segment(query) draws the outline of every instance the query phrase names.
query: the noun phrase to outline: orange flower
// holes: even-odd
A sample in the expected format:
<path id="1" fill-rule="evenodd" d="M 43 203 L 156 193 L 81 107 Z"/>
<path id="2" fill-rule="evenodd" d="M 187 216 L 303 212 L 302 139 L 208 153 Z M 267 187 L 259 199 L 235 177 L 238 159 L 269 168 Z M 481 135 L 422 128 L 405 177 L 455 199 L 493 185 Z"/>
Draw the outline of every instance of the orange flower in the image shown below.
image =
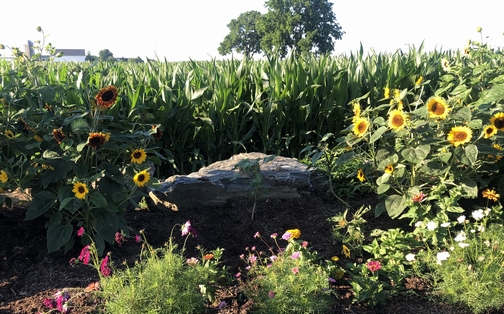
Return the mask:
<path id="1" fill-rule="evenodd" d="M 54 129 L 52 133 L 54 138 L 57 140 L 58 144 L 62 144 L 61 143 L 66 137 L 64 133 L 63 133 L 61 129 Z"/>
<path id="2" fill-rule="evenodd" d="M 116 101 L 118 93 L 118 91 L 116 87 L 111 85 L 111 86 L 106 87 L 101 89 L 95 97 L 96 100 L 99 107 L 103 109 L 107 109 L 114 105 Z"/>

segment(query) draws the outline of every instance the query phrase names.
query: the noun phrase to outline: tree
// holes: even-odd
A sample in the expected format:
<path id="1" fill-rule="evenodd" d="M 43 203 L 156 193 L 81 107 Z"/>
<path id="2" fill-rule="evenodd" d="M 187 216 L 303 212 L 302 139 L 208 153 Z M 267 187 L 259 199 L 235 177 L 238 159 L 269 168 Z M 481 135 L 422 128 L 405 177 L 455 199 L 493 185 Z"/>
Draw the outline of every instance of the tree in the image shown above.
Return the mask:
<path id="1" fill-rule="evenodd" d="M 104 49 L 99 52 L 99 60 L 102 61 L 115 61 L 115 59 L 112 52 L 108 49 Z"/>
<path id="2" fill-rule="evenodd" d="M 91 55 L 90 51 L 87 51 L 86 58 L 85 56 L 85 61 L 88 61 L 93 62 L 97 60 L 98 58 L 97 56 Z"/>
<path id="3" fill-rule="evenodd" d="M 334 50 L 334 41 L 341 39 L 344 32 L 337 22 L 336 17 L 332 9 L 333 4 L 327 0 L 269 0 L 264 3 L 269 12 L 263 15 L 256 11 L 245 12 L 229 24 L 230 32 L 219 47 L 219 54 L 224 55 L 234 50 L 242 52 L 246 55 L 261 52 L 268 54 L 278 53 L 281 57 L 285 57 L 289 50 L 295 49 L 303 54 L 311 52 L 317 54 L 329 53 Z"/>
<path id="4" fill-rule="evenodd" d="M 321 54 L 328 53 L 334 50 L 334 41 L 342 38 L 343 32 L 341 26 L 337 23 L 335 14 L 332 9 L 333 4 L 325 0 L 268 0 L 265 5 L 268 10 L 261 22 L 261 30 L 264 34 L 261 43 L 261 48 L 268 53 L 273 53 L 277 52 L 283 57 L 286 55 L 289 49 L 295 49 L 302 53 L 312 52 L 316 54 Z"/>
<path id="5" fill-rule="evenodd" d="M 257 11 L 250 11 L 243 13 L 236 19 L 234 19 L 227 25 L 231 32 L 225 37 L 223 42 L 220 43 L 218 50 L 221 55 L 225 55 L 232 52 L 233 49 L 240 53 L 243 53 L 245 56 L 250 57 L 255 53 L 259 53 L 261 50 L 260 42 L 262 37 L 257 28 L 257 23 L 261 17 L 261 13 Z"/>

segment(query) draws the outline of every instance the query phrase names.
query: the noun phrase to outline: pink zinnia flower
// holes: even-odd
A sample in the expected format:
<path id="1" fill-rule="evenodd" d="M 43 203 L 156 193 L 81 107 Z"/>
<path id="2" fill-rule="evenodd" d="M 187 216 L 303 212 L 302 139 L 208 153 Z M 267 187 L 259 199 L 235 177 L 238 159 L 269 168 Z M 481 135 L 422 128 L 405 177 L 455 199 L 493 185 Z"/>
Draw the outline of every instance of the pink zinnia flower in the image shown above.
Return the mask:
<path id="1" fill-rule="evenodd" d="M 115 236 L 115 240 L 118 245 L 118 246 L 122 246 L 122 244 L 123 244 L 125 240 L 124 235 L 120 232 L 116 232 Z"/>
<path id="2" fill-rule="evenodd" d="M 107 277 L 111 275 L 112 271 L 112 270 L 108 264 L 109 258 L 108 254 L 102 261 L 100 267 L 100 271 L 104 277 Z"/>
<path id="3" fill-rule="evenodd" d="M 296 259 L 300 257 L 300 252 L 294 252 L 291 257 L 291 258 Z"/>
<path id="4" fill-rule="evenodd" d="M 422 192 L 419 193 L 414 195 L 413 194 L 412 201 L 416 203 L 420 203 L 425 199 L 426 195 Z"/>
<path id="5" fill-rule="evenodd" d="M 291 269 L 292 273 L 295 274 L 299 273 L 299 268 L 297 267 L 295 267 Z"/>
<path id="6" fill-rule="evenodd" d="M 78 258 L 81 261 L 86 265 L 89 264 L 90 258 L 90 247 L 91 246 L 87 245 L 81 250 L 81 252 Z"/>
<path id="7" fill-rule="evenodd" d="M 77 236 L 81 237 L 85 232 L 85 229 L 81 226 L 78 231 L 77 234 Z"/>
<path id="8" fill-rule="evenodd" d="M 382 267 L 379 261 L 369 261 L 366 265 L 369 270 L 373 273 L 377 271 Z"/>

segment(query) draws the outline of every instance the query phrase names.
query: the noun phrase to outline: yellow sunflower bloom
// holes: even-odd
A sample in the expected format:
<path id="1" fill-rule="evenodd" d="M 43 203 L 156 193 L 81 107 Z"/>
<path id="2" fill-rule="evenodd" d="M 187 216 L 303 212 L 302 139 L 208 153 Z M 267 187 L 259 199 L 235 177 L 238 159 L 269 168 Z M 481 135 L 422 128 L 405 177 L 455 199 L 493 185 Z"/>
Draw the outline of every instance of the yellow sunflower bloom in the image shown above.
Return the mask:
<path id="1" fill-rule="evenodd" d="M 360 116 L 361 111 L 360 104 L 357 102 L 353 102 L 353 110 L 354 116 L 352 120 L 352 122 L 355 122 Z"/>
<path id="2" fill-rule="evenodd" d="M 342 247 L 342 251 L 346 258 L 349 258 L 351 254 L 350 250 L 349 249 L 346 245 L 343 245 Z"/>
<path id="3" fill-rule="evenodd" d="M 384 90 L 384 97 L 385 99 L 389 99 L 390 97 L 390 89 L 387 87 L 385 87 Z"/>
<path id="4" fill-rule="evenodd" d="M 13 138 L 14 138 L 14 133 L 10 130 L 5 130 L 5 133 L 4 133 L 6 137 L 10 139 Z"/>
<path id="5" fill-rule="evenodd" d="M 84 183 L 80 182 L 75 182 L 77 183 L 74 183 L 72 192 L 73 192 L 78 199 L 84 199 L 85 197 L 89 192 L 88 188 L 87 187 Z"/>
<path id="6" fill-rule="evenodd" d="M 497 134 L 498 129 L 493 125 L 489 125 L 484 128 L 484 132 L 483 137 L 485 138 L 489 138 Z"/>
<path id="7" fill-rule="evenodd" d="M 145 150 L 141 148 L 139 149 L 135 149 L 131 154 L 131 162 L 138 164 L 139 164 L 143 163 L 146 159 L 147 156 Z"/>
<path id="8" fill-rule="evenodd" d="M 406 124 L 407 118 L 405 114 L 400 110 L 395 109 L 391 112 L 389 116 L 388 122 L 388 126 L 392 129 L 398 131 L 402 129 L 403 129 Z"/>
<path id="9" fill-rule="evenodd" d="M 0 170 L 0 182 L 2 183 L 6 183 L 8 181 L 8 177 L 7 173 L 3 170 Z"/>
<path id="10" fill-rule="evenodd" d="M 461 126 L 457 127 L 453 127 L 447 137 L 448 141 L 452 143 L 452 145 L 456 147 L 462 144 L 468 143 L 471 140 L 472 136 L 472 130 L 468 127 L 464 126 Z"/>
<path id="11" fill-rule="evenodd" d="M 493 190 L 487 189 L 486 190 L 482 192 L 482 196 L 487 199 L 492 200 L 496 202 L 500 198 L 500 194 L 496 193 L 496 191 L 492 189 Z"/>
<path id="12" fill-rule="evenodd" d="M 134 183 L 138 186 L 141 187 L 143 187 L 150 179 L 150 173 L 145 170 L 143 170 L 135 175 L 133 178 Z"/>
<path id="13" fill-rule="evenodd" d="M 111 107 L 115 103 L 117 98 L 118 92 L 117 88 L 114 86 L 107 86 L 109 87 L 102 88 L 95 97 L 96 100 L 98 105 L 101 109 L 107 109 Z"/>
<path id="14" fill-rule="evenodd" d="M 427 102 L 427 109 L 429 112 L 429 117 L 431 118 L 435 118 L 444 120 L 447 116 L 450 110 L 451 110 L 444 99 L 442 97 L 436 96 L 432 96 Z"/>
<path id="15" fill-rule="evenodd" d="M 101 133 L 90 133 L 88 139 L 87 145 L 94 148 L 101 146 L 104 144 L 105 144 L 107 136 L 104 134 L 100 132 Z"/>
<path id="16" fill-rule="evenodd" d="M 359 169 L 357 175 L 357 177 L 361 183 L 362 182 L 365 181 L 365 177 L 364 173 L 362 169 Z"/>
<path id="17" fill-rule="evenodd" d="M 390 174 L 392 174 L 394 172 L 394 168 L 393 165 L 387 165 L 385 168 L 384 172 Z"/>
<path id="18" fill-rule="evenodd" d="M 354 122 L 354 126 L 353 131 L 356 136 L 361 137 L 366 133 L 370 124 L 369 123 L 367 119 L 363 118 L 359 118 Z"/>
<path id="19" fill-rule="evenodd" d="M 498 130 L 503 131 L 504 131 L 504 113 L 500 112 L 498 113 L 496 113 L 490 120 L 491 125 L 495 126 Z"/>
<path id="20" fill-rule="evenodd" d="M 415 83 L 415 85 L 420 85 L 423 81 L 423 76 L 420 76 Z"/>

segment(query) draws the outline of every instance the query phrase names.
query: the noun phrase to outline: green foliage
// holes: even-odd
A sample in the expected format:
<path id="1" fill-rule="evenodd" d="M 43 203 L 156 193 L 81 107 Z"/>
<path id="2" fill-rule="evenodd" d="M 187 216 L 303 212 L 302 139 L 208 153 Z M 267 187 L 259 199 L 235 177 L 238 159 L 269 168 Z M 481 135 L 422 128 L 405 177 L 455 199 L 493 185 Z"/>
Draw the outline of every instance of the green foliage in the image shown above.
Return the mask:
<path id="1" fill-rule="evenodd" d="M 254 198 L 254 206 L 253 206 L 251 219 L 254 220 L 254 214 L 257 202 L 261 196 L 261 194 L 268 191 L 263 187 L 263 180 L 264 176 L 260 171 L 260 167 L 261 165 L 274 159 L 275 157 L 274 155 L 265 157 L 262 161 L 260 158 L 253 161 L 246 159 L 242 159 L 236 164 L 234 168 L 239 170 L 242 173 L 252 178 L 250 183 L 251 187 L 250 195 Z"/>
<path id="2" fill-rule="evenodd" d="M 256 313 L 326 313 L 331 307 L 333 300 L 329 286 L 330 267 L 327 268 L 314 263 L 318 258 L 315 252 L 311 252 L 309 248 L 299 240 L 290 237 L 286 248 L 281 248 L 275 236 L 272 236 L 275 241 L 274 245 L 270 245 L 257 233 L 255 237 L 259 237 L 268 247 L 269 256 L 260 253 L 253 248 L 248 251 L 248 255 L 242 257 L 250 267 L 247 272 L 244 291 L 245 295 L 254 302 L 251 312 Z M 240 279 L 245 276 L 241 274 Z"/>
<path id="3" fill-rule="evenodd" d="M 300 54 L 307 55 L 308 53 L 327 54 L 334 50 L 334 41 L 340 39 L 344 33 L 341 27 L 336 21 L 336 17 L 332 10 L 332 4 L 326 0 L 274 0 L 264 3 L 269 12 L 263 15 L 257 11 L 249 11 L 241 14 L 237 19 L 233 19 L 228 25 L 230 32 L 220 44 L 218 50 L 221 55 L 229 54 L 233 49 L 249 57 L 255 53 L 264 52 L 268 56 L 278 55 L 284 58 L 290 50 L 297 50 Z"/>

